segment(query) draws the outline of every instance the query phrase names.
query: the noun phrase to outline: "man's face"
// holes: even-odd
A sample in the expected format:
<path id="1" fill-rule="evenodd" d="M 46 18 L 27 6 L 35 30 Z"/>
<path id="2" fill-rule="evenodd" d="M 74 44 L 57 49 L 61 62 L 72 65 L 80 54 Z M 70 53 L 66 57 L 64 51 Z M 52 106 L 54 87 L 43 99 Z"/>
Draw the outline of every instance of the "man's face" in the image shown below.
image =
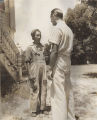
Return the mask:
<path id="1" fill-rule="evenodd" d="M 57 19 L 55 15 L 54 14 L 50 16 L 51 20 L 51 23 L 55 26 L 57 23 Z"/>
<path id="2" fill-rule="evenodd" d="M 34 40 L 35 38 L 35 42 L 40 43 L 41 35 L 42 34 L 38 31 L 36 31 L 35 36 Z"/>

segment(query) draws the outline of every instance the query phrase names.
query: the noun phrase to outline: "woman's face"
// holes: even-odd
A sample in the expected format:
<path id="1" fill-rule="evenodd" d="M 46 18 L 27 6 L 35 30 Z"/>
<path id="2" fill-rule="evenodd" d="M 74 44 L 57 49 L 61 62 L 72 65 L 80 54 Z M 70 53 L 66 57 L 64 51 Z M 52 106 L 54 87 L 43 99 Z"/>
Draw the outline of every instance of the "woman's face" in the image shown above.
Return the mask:
<path id="1" fill-rule="evenodd" d="M 42 34 L 38 31 L 36 31 L 34 40 L 36 43 L 40 43 L 41 35 Z"/>

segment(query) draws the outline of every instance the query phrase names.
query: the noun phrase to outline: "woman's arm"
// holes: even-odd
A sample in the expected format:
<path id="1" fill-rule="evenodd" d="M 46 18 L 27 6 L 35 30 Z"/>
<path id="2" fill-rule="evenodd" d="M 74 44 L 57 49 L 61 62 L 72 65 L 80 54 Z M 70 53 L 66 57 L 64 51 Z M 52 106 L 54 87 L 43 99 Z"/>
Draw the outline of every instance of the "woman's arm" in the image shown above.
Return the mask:
<path id="1" fill-rule="evenodd" d="M 26 63 L 30 63 L 31 59 L 31 49 L 29 48 L 28 47 L 25 53 L 25 61 Z"/>
<path id="2" fill-rule="evenodd" d="M 26 49 L 28 50 L 25 51 L 25 60 L 27 71 L 28 75 L 29 73 L 29 69 L 31 61 L 31 48 L 30 47 Z"/>

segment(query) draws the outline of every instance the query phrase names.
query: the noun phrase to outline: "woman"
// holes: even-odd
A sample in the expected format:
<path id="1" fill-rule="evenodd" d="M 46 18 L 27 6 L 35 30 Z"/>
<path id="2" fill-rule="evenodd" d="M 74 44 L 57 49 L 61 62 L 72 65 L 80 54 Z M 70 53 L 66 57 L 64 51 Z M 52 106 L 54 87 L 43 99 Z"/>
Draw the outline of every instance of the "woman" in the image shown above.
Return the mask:
<path id="1" fill-rule="evenodd" d="M 29 79 L 30 83 L 30 106 L 32 114 L 32 116 L 36 116 L 38 112 L 43 112 L 45 110 L 46 104 L 46 99 L 47 87 L 47 83 L 46 68 L 46 64 L 44 54 L 43 56 L 44 49 L 43 45 L 40 43 L 41 37 L 41 33 L 39 29 L 36 29 L 31 32 L 31 34 L 32 38 L 34 42 L 33 41 L 33 45 L 31 45 L 27 48 L 26 53 L 26 62 L 28 66 Z"/>

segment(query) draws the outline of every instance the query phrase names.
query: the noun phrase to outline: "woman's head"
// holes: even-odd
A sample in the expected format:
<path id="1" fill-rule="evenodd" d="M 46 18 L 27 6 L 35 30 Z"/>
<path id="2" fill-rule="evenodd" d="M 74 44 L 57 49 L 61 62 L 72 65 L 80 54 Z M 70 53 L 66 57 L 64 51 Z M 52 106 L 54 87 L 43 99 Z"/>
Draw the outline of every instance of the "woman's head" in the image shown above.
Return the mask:
<path id="1" fill-rule="evenodd" d="M 32 39 L 33 39 L 35 43 L 40 43 L 41 35 L 41 31 L 38 29 L 36 29 L 31 32 Z"/>

